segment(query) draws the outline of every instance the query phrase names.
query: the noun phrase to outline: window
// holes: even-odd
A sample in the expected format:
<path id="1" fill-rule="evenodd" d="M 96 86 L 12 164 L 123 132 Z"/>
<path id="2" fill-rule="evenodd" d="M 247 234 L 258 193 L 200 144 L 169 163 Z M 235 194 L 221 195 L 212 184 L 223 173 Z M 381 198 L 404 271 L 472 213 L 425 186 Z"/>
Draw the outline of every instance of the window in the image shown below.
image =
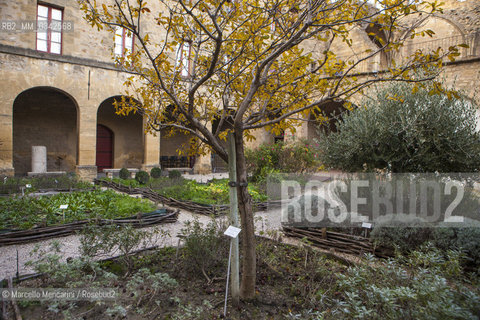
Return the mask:
<path id="1" fill-rule="evenodd" d="M 132 52 L 133 48 L 133 34 L 128 30 L 122 27 L 117 26 L 116 29 L 115 35 L 114 52 L 115 56 L 121 57 L 125 57 L 127 56 Z"/>
<path id="2" fill-rule="evenodd" d="M 180 72 L 181 76 L 186 77 L 190 76 L 191 72 L 191 46 L 190 42 L 184 42 L 178 46 L 177 49 L 175 64 L 176 67 L 180 67 Z"/>
<path id="3" fill-rule="evenodd" d="M 63 14 L 62 10 L 44 5 L 37 5 L 37 30 L 36 47 L 38 51 L 48 52 L 50 53 L 61 54 L 62 35 L 61 31 Z"/>

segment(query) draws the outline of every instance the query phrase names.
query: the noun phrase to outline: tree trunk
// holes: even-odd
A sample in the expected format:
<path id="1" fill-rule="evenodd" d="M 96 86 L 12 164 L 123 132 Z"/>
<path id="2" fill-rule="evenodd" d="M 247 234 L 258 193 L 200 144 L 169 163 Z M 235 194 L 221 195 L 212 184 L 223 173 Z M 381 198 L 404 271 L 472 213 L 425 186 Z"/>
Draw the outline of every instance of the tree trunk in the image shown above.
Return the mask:
<path id="1" fill-rule="evenodd" d="M 242 232 L 240 233 L 241 237 L 242 258 L 242 272 L 240 288 L 240 298 L 243 300 L 250 300 L 254 298 L 255 294 L 256 270 L 256 250 L 252 204 L 251 198 L 248 192 L 247 185 L 247 172 L 243 141 L 243 132 L 236 130 L 235 135 L 236 158 L 237 164 L 237 183 L 238 207 L 241 220 L 241 226 Z"/>

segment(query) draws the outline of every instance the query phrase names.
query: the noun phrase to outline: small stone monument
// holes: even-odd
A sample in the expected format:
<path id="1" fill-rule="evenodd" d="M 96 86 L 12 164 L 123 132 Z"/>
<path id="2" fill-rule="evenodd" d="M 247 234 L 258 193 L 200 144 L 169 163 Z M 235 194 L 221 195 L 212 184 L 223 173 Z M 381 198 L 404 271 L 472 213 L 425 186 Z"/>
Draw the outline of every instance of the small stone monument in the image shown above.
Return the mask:
<path id="1" fill-rule="evenodd" d="M 31 164 L 32 168 L 32 172 L 28 172 L 28 176 L 49 176 L 62 175 L 66 173 L 63 171 L 47 172 L 47 151 L 46 146 L 32 146 L 32 160 Z"/>
<path id="2" fill-rule="evenodd" d="M 32 146 L 32 173 L 46 173 L 47 171 L 47 150 L 45 146 Z"/>

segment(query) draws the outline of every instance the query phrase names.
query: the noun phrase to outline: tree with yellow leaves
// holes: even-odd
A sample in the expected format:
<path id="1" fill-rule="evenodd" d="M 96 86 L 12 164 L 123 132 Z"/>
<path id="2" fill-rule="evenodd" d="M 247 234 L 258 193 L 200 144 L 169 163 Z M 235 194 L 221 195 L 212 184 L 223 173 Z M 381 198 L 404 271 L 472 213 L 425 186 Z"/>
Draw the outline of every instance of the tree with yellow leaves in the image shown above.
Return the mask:
<path id="1" fill-rule="evenodd" d="M 247 174 L 244 151 L 244 140 L 254 139 L 253 131 L 262 128 L 277 134 L 286 130 L 295 130 L 295 126 L 312 111 L 319 115 L 326 103 L 339 99 L 347 100 L 373 84 L 388 81 L 414 82 L 417 87 L 423 85 L 423 80 L 434 80 L 445 56 L 452 58 L 459 53 L 456 47 L 428 52 L 418 51 L 396 62 L 393 58 L 401 50 L 406 37 L 422 36 L 414 28 L 415 22 L 439 10 L 437 1 L 427 2 L 419 0 L 249 0 L 160 0 L 154 4 L 141 0 L 79 0 L 87 20 L 93 27 L 110 30 L 113 34 L 121 28 L 134 37 L 135 48 L 116 58 L 117 63 L 133 74 L 125 83 L 125 98 L 117 103 L 118 113 L 138 112 L 146 118 L 149 130 L 190 133 L 195 139 L 191 145 L 197 151 L 209 149 L 227 162 L 228 157 L 224 142 L 229 131 L 234 133 L 237 163 L 237 190 L 242 232 L 242 273 L 240 295 L 242 299 L 252 299 L 255 294 L 256 261 L 254 229 L 251 199 L 247 190 Z M 351 59 L 341 58 L 335 50 L 340 46 L 354 48 L 352 33 L 362 29 L 375 44 L 374 50 L 368 49 Z M 357 77 L 359 66 L 382 54 L 391 57 L 386 71 Z M 220 124 L 212 129 L 212 121 L 216 121 Z M 436 83 L 435 90 L 443 89 Z"/>

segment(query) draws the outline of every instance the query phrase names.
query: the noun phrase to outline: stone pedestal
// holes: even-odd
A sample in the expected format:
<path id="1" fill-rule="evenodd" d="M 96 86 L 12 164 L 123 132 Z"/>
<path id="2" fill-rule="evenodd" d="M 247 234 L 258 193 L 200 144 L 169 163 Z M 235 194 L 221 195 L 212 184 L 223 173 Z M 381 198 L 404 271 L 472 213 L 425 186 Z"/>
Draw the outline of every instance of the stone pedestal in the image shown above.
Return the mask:
<path id="1" fill-rule="evenodd" d="M 49 176 L 58 176 L 66 174 L 66 171 L 61 171 L 47 172 L 47 150 L 45 146 L 32 146 L 32 171 L 27 173 L 28 177 Z"/>
<path id="2" fill-rule="evenodd" d="M 47 150 L 45 146 L 32 146 L 32 173 L 46 173 L 47 171 Z"/>

